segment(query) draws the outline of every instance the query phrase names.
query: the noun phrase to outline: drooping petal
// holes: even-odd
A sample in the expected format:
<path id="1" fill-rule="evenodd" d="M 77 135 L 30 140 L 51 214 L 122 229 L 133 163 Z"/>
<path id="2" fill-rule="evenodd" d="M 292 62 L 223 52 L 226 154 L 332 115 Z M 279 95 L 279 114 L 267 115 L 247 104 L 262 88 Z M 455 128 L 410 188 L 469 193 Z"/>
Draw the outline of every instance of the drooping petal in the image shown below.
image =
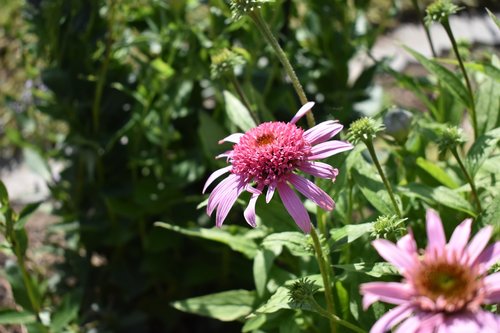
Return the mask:
<path id="1" fill-rule="evenodd" d="M 455 252 L 459 257 L 462 254 L 469 239 L 471 228 L 472 219 L 466 219 L 456 227 L 448 243 L 447 248 L 453 252 Z"/>
<path id="2" fill-rule="evenodd" d="M 304 172 L 310 174 L 316 177 L 335 180 L 335 179 L 338 174 L 338 169 L 334 168 L 328 164 L 320 162 L 305 162 L 298 168 Z"/>
<path id="3" fill-rule="evenodd" d="M 407 319 L 399 325 L 395 333 L 415 333 L 419 332 L 420 327 L 422 319 L 423 321 L 426 318 L 419 314 L 416 315 L 412 316 Z"/>
<path id="4" fill-rule="evenodd" d="M 426 213 L 426 227 L 428 240 L 428 244 L 427 249 L 432 253 L 441 253 L 445 246 L 446 242 L 445 234 L 441 220 L 437 212 L 429 208 Z"/>
<path id="5" fill-rule="evenodd" d="M 244 184 L 240 183 L 237 187 L 224 195 L 224 199 L 220 201 L 219 205 L 217 206 L 216 215 L 216 226 L 221 227 L 231 208 L 234 204 L 239 196 L 244 190 Z"/>
<path id="6" fill-rule="evenodd" d="M 239 143 L 239 141 L 244 134 L 242 133 L 235 133 L 228 136 L 223 139 L 219 140 L 219 142 L 217 143 L 221 144 L 225 142 Z"/>
<path id="7" fill-rule="evenodd" d="M 228 172 L 231 170 L 232 166 L 228 166 L 217 170 L 210 175 L 205 184 L 203 189 L 202 193 L 206 193 L 205 192 L 208 187 L 212 182 L 223 174 Z"/>
<path id="8" fill-rule="evenodd" d="M 353 145 L 347 142 L 335 140 L 324 142 L 316 145 L 311 148 L 311 154 L 307 158 L 309 161 L 319 159 L 323 159 L 342 152 L 353 149 L 354 147 Z"/>
<path id="9" fill-rule="evenodd" d="M 269 203 L 271 200 L 274 194 L 277 184 L 275 183 L 271 183 L 268 185 L 268 189 L 266 195 L 266 203 Z"/>
<path id="10" fill-rule="evenodd" d="M 485 303 L 487 304 L 491 304 L 500 303 L 500 272 L 498 272 L 493 274 L 489 275 L 484 278 L 485 290 L 486 295 L 485 296 Z"/>
<path id="11" fill-rule="evenodd" d="M 488 242 L 491 237 L 493 230 L 493 226 L 489 225 L 480 230 L 472 239 L 467 248 L 468 256 L 468 262 L 471 263 L 475 262 L 478 257 L 485 248 Z"/>
<path id="12" fill-rule="evenodd" d="M 413 234 L 410 229 L 410 231 L 408 234 L 404 236 L 397 242 L 397 246 L 411 256 L 416 255 L 418 250 L 417 247 Z"/>
<path id="13" fill-rule="evenodd" d="M 312 145 L 314 145 L 326 141 L 330 139 L 341 131 L 343 127 L 339 122 L 330 120 L 331 121 L 326 121 L 319 124 L 315 126 L 304 132 L 304 138 Z"/>
<path id="14" fill-rule="evenodd" d="M 228 159 L 232 157 L 233 151 L 234 150 L 230 150 L 228 151 L 227 151 L 216 156 L 215 159 L 217 159 L 224 158 L 224 157 Z"/>
<path id="15" fill-rule="evenodd" d="M 402 273 L 413 268 L 416 263 L 414 258 L 405 251 L 401 249 L 390 241 L 383 239 L 378 239 L 374 241 L 373 240 L 372 244 L 380 255 L 382 257 L 389 262 L 396 266 Z"/>
<path id="16" fill-rule="evenodd" d="M 475 315 L 476 319 L 481 325 L 483 329 L 480 333 L 495 333 L 500 332 L 500 316 L 495 314 L 488 311 L 481 311 L 481 310 Z"/>
<path id="17" fill-rule="evenodd" d="M 377 301 L 381 301 L 397 305 L 402 304 L 409 301 L 413 293 L 413 288 L 408 284 L 401 283 L 395 282 L 372 282 L 368 283 L 361 284 L 360 290 L 363 295 L 363 307 L 365 310 L 372 304 Z"/>
<path id="18" fill-rule="evenodd" d="M 290 122 L 290 123 L 294 124 L 308 112 L 311 110 L 315 103 L 313 102 L 308 102 L 302 106 L 295 115 Z"/>
<path id="19" fill-rule="evenodd" d="M 225 179 L 217 185 L 211 193 L 207 205 L 207 213 L 210 217 L 212 212 L 231 190 L 237 188 L 241 182 L 241 178 L 237 175 L 231 174 Z"/>
<path id="20" fill-rule="evenodd" d="M 310 218 L 303 204 L 299 198 L 293 190 L 284 182 L 280 182 L 277 186 L 278 192 L 281 199 L 285 207 L 296 223 L 304 233 L 309 233 L 311 228 L 311 223 Z"/>
<path id="21" fill-rule="evenodd" d="M 480 333 L 485 332 L 481 328 L 482 325 L 475 320 L 475 315 L 468 313 L 462 313 L 458 314 L 446 316 L 442 324 L 445 327 L 447 332 L 454 333 L 467 333 L 476 332 Z"/>
<path id="22" fill-rule="evenodd" d="M 333 209 L 335 204 L 333 200 L 330 196 L 311 181 L 295 174 L 290 174 L 288 180 L 298 191 L 311 200 L 323 209 L 328 211 Z"/>
<path id="23" fill-rule="evenodd" d="M 413 310 L 410 304 L 402 304 L 392 309 L 382 316 L 374 325 L 371 329 L 369 333 L 382 333 L 386 332 L 410 315 Z"/>
<path id="24" fill-rule="evenodd" d="M 249 225 L 255 228 L 257 226 L 256 221 L 256 215 L 255 210 L 256 202 L 260 194 L 258 194 L 254 193 L 251 197 L 247 206 L 244 212 L 244 215 L 245 219 Z"/>
<path id="25" fill-rule="evenodd" d="M 496 263 L 500 261 L 500 242 L 495 242 L 495 243 L 489 246 L 480 254 L 476 260 L 476 264 L 480 265 L 480 273 L 482 273 L 487 270 Z"/>

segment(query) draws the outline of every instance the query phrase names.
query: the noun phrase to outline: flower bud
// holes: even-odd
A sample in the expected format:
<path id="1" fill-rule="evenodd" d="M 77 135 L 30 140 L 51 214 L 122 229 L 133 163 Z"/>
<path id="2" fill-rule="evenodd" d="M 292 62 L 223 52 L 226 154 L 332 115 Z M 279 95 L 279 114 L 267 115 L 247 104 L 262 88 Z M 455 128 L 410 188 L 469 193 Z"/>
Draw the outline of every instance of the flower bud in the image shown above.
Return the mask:
<path id="1" fill-rule="evenodd" d="M 426 10 L 426 15 L 424 20 L 427 25 L 429 25 L 433 22 L 443 23 L 448 21 L 448 17 L 458 12 L 461 8 L 455 5 L 449 0 L 437 0 L 437 1 L 428 6 Z"/>
<path id="2" fill-rule="evenodd" d="M 233 73 L 235 67 L 239 65 L 243 65 L 245 62 L 244 58 L 239 54 L 227 48 L 223 48 L 213 53 L 211 57 L 211 65 L 210 69 L 212 78 L 215 79 L 219 78 L 229 73 Z"/>
<path id="3" fill-rule="evenodd" d="M 250 12 L 255 10 L 256 9 L 260 9 L 263 3 L 270 2 L 270 0 L 231 0 L 230 3 L 230 7 L 232 11 L 234 21 L 235 20 L 237 20 L 244 16 Z"/>
<path id="4" fill-rule="evenodd" d="M 406 218 L 401 220 L 397 215 L 382 215 L 377 218 L 373 225 L 373 230 L 370 236 L 377 238 L 381 238 L 395 240 L 399 239 L 405 232 L 404 220 L 405 222 Z"/>
<path id="5" fill-rule="evenodd" d="M 383 122 L 385 126 L 385 133 L 391 136 L 399 143 L 404 143 L 406 140 L 409 134 L 413 117 L 412 113 L 406 110 L 398 108 L 393 108 L 387 112 L 387 113 L 384 117 Z"/>
<path id="6" fill-rule="evenodd" d="M 289 288 L 288 294 L 290 302 L 300 304 L 308 303 L 310 300 L 319 289 L 314 283 L 307 278 L 302 278 L 294 283 Z"/>
<path id="7" fill-rule="evenodd" d="M 448 150 L 455 150 L 457 147 L 465 142 L 463 135 L 463 131 L 459 128 L 455 126 L 449 126 L 440 132 L 440 137 L 438 140 L 439 149 L 442 154 Z"/>
<path id="8" fill-rule="evenodd" d="M 352 123 L 350 127 L 347 135 L 348 139 L 351 143 L 355 144 L 361 141 L 366 142 L 364 141 L 370 140 L 376 137 L 376 133 L 384 129 L 384 126 L 373 119 L 368 117 L 364 117 L 359 119 Z"/>

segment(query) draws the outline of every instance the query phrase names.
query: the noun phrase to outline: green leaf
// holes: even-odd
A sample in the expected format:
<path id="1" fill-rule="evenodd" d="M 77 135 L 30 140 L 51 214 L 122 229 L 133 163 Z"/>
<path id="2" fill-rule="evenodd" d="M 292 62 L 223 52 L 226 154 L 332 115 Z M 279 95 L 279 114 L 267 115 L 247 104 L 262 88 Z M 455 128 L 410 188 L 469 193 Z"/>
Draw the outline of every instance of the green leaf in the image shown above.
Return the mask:
<path id="1" fill-rule="evenodd" d="M 25 311 L 18 311 L 11 309 L 4 309 L 0 311 L 0 325 L 18 325 L 27 324 L 35 321 L 37 317 L 33 313 Z"/>
<path id="2" fill-rule="evenodd" d="M 284 245 L 289 251 L 292 255 L 297 256 L 313 256 L 314 253 L 309 245 L 310 243 L 308 239 L 308 236 L 300 232 L 281 232 L 277 233 L 274 233 L 266 237 L 262 242 L 262 247 L 272 250 L 276 253 L 280 253 Z"/>
<path id="3" fill-rule="evenodd" d="M 500 196 L 493 197 L 493 199 L 478 218 L 478 224 L 482 226 L 492 225 L 494 228 L 494 234 L 493 239 L 498 239 L 500 236 Z"/>
<path id="4" fill-rule="evenodd" d="M 252 128 L 257 126 L 255 122 L 251 116 L 249 110 L 240 102 L 241 101 L 228 91 L 224 89 L 223 93 L 225 102 L 225 109 L 228 116 L 232 123 L 233 123 L 244 132 L 245 132 Z"/>
<path id="5" fill-rule="evenodd" d="M 8 192 L 3 182 L 0 179 L 0 209 L 9 205 L 9 199 Z"/>
<path id="6" fill-rule="evenodd" d="M 448 89 L 450 93 L 460 100 L 465 106 L 470 107 L 471 105 L 471 101 L 468 93 L 465 87 L 458 76 L 443 66 L 432 60 L 427 58 L 421 54 L 407 47 L 404 47 L 407 51 L 413 55 L 428 71 L 437 76 L 441 84 Z"/>
<path id="7" fill-rule="evenodd" d="M 465 164 L 468 170 L 472 177 L 476 174 L 480 167 L 491 154 L 495 149 L 500 138 L 500 128 L 496 128 L 488 132 L 476 139 L 476 140 L 469 150 L 466 157 Z"/>
<path id="8" fill-rule="evenodd" d="M 238 230 L 235 225 L 230 228 L 210 228 L 212 229 L 195 227 L 189 228 L 184 228 L 164 222 L 155 222 L 155 226 L 161 227 L 173 231 L 186 235 L 205 239 L 225 244 L 235 251 L 242 253 L 249 258 L 254 258 L 257 252 L 258 248 L 254 241 L 241 235 L 230 234 L 226 229 Z"/>
<path id="9" fill-rule="evenodd" d="M 204 112 L 199 112 L 199 122 L 198 135 L 203 148 L 208 158 L 212 159 L 223 151 L 224 151 L 224 147 L 218 144 L 219 141 L 228 135 L 226 133 L 218 123 Z"/>
<path id="10" fill-rule="evenodd" d="M 363 236 L 364 235 L 373 231 L 373 222 L 369 222 L 371 223 L 355 224 L 347 225 L 340 228 L 331 229 L 330 231 L 331 239 L 335 242 L 350 243 Z"/>
<path id="11" fill-rule="evenodd" d="M 492 19 L 499 29 L 500 29 L 500 21 L 490 10 L 486 8 L 486 10 L 491 19 Z"/>
<path id="12" fill-rule="evenodd" d="M 32 214 L 36 211 L 41 204 L 43 202 L 37 202 L 26 205 L 20 213 L 17 221 L 14 225 L 14 230 L 19 230 L 23 228 L 27 222 L 29 217 Z"/>
<path id="13" fill-rule="evenodd" d="M 23 152 L 25 161 L 29 168 L 40 176 L 46 181 L 51 181 L 51 173 L 48 164 L 39 152 L 29 147 L 24 147 Z"/>
<path id="14" fill-rule="evenodd" d="M 187 312 L 210 317 L 223 321 L 232 321 L 240 319 L 251 313 L 256 297 L 254 291 L 240 290 L 232 290 L 188 299 L 174 302 L 172 304 L 173 307 L 181 311 Z"/>
<path id="15" fill-rule="evenodd" d="M 419 156 L 416 161 L 417 165 L 424 171 L 431 175 L 435 179 L 447 187 L 452 188 L 456 188 L 460 186 L 449 176 L 450 175 L 435 163 L 427 160 Z"/>
<path id="16" fill-rule="evenodd" d="M 374 277 L 379 278 L 383 276 L 390 275 L 401 275 L 398 271 L 394 266 L 389 263 L 385 262 L 380 262 L 372 264 L 362 263 L 347 264 L 337 265 L 333 265 L 333 267 L 339 268 L 344 270 L 348 272 L 353 272 L 365 274 Z"/>
<path id="17" fill-rule="evenodd" d="M 405 186 L 398 187 L 401 194 L 411 198 L 419 198 L 430 204 L 441 204 L 444 206 L 460 211 L 464 212 L 474 217 L 477 215 L 471 204 L 458 193 L 451 189 L 442 186 L 432 187 L 422 184 L 417 184 L 413 183 Z"/>
<path id="18" fill-rule="evenodd" d="M 152 67 L 159 72 L 164 79 L 170 78 L 170 77 L 174 75 L 175 71 L 174 70 L 169 64 L 165 63 L 162 59 L 158 58 L 157 58 L 151 62 Z"/>
<path id="19" fill-rule="evenodd" d="M 483 82 L 480 83 L 476 94 L 476 110 L 479 134 L 482 134 L 498 126 L 500 119 L 499 120 L 500 100 L 500 83 L 488 78 L 484 78 Z"/>
<path id="20" fill-rule="evenodd" d="M 53 332 L 59 332 L 63 330 L 71 321 L 77 319 L 81 298 L 81 292 L 77 291 L 65 295 L 60 305 L 57 309 L 52 316 L 51 327 Z"/>
<path id="21" fill-rule="evenodd" d="M 387 215 L 391 215 L 396 214 L 390 200 L 390 198 L 381 180 L 368 176 L 370 174 L 365 172 L 362 173 L 357 170 L 359 169 L 353 169 L 352 174 L 357 186 L 358 186 L 362 193 L 369 202 L 372 205 L 381 213 Z"/>
<path id="22" fill-rule="evenodd" d="M 273 263 L 277 255 L 276 253 L 270 250 L 264 249 L 260 249 L 256 254 L 254 258 L 253 267 L 253 273 L 257 294 L 261 297 L 265 294 L 269 273 Z"/>
<path id="23" fill-rule="evenodd" d="M 296 279 L 287 281 L 283 286 L 279 287 L 273 295 L 269 298 L 267 302 L 258 308 L 255 312 L 257 314 L 269 313 L 273 313 L 279 310 L 284 309 L 305 309 L 313 311 L 313 309 L 308 306 L 304 304 L 298 304 L 290 302 L 289 295 L 289 287 L 303 278 L 299 278 L 301 279 Z M 317 287 L 321 290 L 323 290 L 323 285 L 321 275 L 317 274 L 318 275 L 312 275 L 305 277 Z"/>

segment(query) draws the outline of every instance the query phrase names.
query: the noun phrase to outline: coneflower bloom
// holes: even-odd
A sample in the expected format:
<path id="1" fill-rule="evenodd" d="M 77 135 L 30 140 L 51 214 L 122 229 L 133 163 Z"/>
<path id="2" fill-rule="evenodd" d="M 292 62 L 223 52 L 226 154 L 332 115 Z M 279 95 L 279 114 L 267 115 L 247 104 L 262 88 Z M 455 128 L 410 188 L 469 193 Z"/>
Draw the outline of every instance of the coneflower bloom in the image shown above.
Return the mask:
<path id="1" fill-rule="evenodd" d="M 309 102 L 302 106 L 289 123 L 279 122 L 266 122 L 244 133 L 233 134 L 218 142 L 234 142 L 233 149 L 222 154 L 217 157 L 226 157 L 230 165 L 212 173 L 206 182 L 203 191 L 216 179 L 226 173 L 231 173 L 225 179 L 216 186 L 210 195 L 207 206 L 207 212 L 210 216 L 216 209 L 216 226 L 220 227 L 227 216 L 230 209 L 242 192 L 246 191 L 252 194 L 247 207 L 244 212 L 244 216 L 248 224 L 255 228 L 256 224 L 255 206 L 257 200 L 267 186 L 265 197 L 267 203 L 271 200 L 276 189 L 285 207 L 296 223 L 304 232 L 309 233 L 311 226 L 310 218 L 303 204 L 295 192 L 290 186 L 291 184 L 301 193 L 323 209 L 331 211 L 334 207 L 334 202 L 330 196 L 312 182 L 296 173 L 300 171 L 317 177 L 334 180 L 339 171 L 328 164 L 316 161 L 353 148 L 351 144 L 341 141 L 329 140 L 342 130 L 343 126 L 336 121 L 325 121 L 306 131 L 294 124 L 313 107 L 314 102 Z"/>
<path id="2" fill-rule="evenodd" d="M 378 320 L 369 333 L 380 333 L 388 331 L 399 324 L 395 333 L 500 333 L 500 316 L 482 309 L 481 305 L 500 303 L 500 273 L 488 274 L 488 269 L 500 260 L 500 241 L 486 247 L 493 229 L 490 225 L 482 229 L 469 241 L 472 219 L 467 219 L 457 226 L 447 244 L 441 220 L 435 211 L 428 209 L 426 219 L 428 243 L 427 248 L 419 255 L 412 232 L 402 238 L 395 244 L 383 239 L 375 240 L 372 244 L 382 257 L 397 267 L 404 278 L 402 282 L 374 282 L 361 285 L 361 291 L 363 295 L 363 308 L 367 308 L 377 300 L 398 305 Z"/>

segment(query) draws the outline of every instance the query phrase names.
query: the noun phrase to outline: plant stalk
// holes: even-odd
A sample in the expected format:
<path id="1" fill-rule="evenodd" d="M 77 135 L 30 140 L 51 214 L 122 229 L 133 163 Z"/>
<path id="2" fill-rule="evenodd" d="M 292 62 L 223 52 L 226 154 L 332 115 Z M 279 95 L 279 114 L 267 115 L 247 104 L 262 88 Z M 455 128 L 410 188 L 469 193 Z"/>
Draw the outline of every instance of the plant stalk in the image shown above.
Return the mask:
<path id="1" fill-rule="evenodd" d="M 328 259 L 326 259 L 322 249 L 321 243 L 319 239 L 318 235 L 314 226 L 312 226 L 311 231 L 311 235 L 316 254 L 316 258 L 318 262 L 319 267 L 323 282 L 326 302 L 328 312 L 333 315 L 336 313 L 332 290 L 330 277 L 329 270 L 330 265 L 327 265 Z M 336 322 L 330 317 L 330 332 L 335 333 L 336 331 Z"/>
<path id="2" fill-rule="evenodd" d="M 378 159 L 374 148 L 373 143 L 371 138 L 368 139 L 364 140 L 364 144 L 365 143 L 367 147 L 371 157 L 386 188 L 390 197 L 392 203 L 395 209 L 395 211 L 401 219 L 402 215 L 396 200 L 390 184 L 387 179 Z"/>
<path id="3" fill-rule="evenodd" d="M 255 10 L 248 14 L 252 19 L 257 27 L 269 43 L 271 45 L 289 77 L 302 105 L 306 104 L 308 101 L 304 90 L 292 66 L 285 53 L 281 47 L 279 43 L 273 34 L 270 28 L 262 17 L 259 10 Z M 315 123 L 314 117 L 310 111 L 306 115 L 307 122 L 309 127 L 313 127 Z"/>
<path id="4" fill-rule="evenodd" d="M 473 179 L 466 169 L 456 149 L 456 148 L 452 149 L 451 150 L 451 151 L 458 163 L 467 180 L 471 187 L 472 194 L 477 205 L 478 210 L 478 214 L 482 212 L 482 207 L 480 201 L 475 184 L 475 183 Z"/>
<path id="5" fill-rule="evenodd" d="M 330 313 L 324 309 L 316 302 L 312 296 L 310 297 L 309 298 L 309 302 L 318 313 L 323 316 L 341 325 L 350 329 L 355 332 L 361 333 L 365 333 L 367 332 L 363 329 L 347 321 L 346 321 L 331 313 Z"/>
<path id="6" fill-rule="evenodd" d="M 423 27 L 428 41 L 431 49 L 432 54 L 434 58 L 437 58 L 437 54 L 435 50 L 434 46 L 429 30 L 428 26 L 425 24 L 420 7 L 418 3 L 418 0 L 412 0 L 412 3 L 417 13 L 419 20 Z"/>
<path id="7" fill-rule="evenodd" d="M 230 80 L 243 103 L 248 110 L 252 118 L 256 124 L 260 123 L 258 115 L 256 113 L 252 107 L 246 95 L 233 72 L 232 73 L 228 75 Z"/>
<path id="8" fill-rule="evenodd" d="M 471 84 L 463 62 L 460 53 L 459 53 L 457 44 L 450 26 L 448 19 L 447 19 L 442 22 L 442 24 L 450 40 L 455 54 L 459 63 L 460 68 L 465 79 L 471 105 L 470 106 L 471 116 L 473 125 L 474 133 L 474 138 L 476 139 L 478 135 L 478 128 L 476 111 L 475 106 L 475 102 Z"/>

